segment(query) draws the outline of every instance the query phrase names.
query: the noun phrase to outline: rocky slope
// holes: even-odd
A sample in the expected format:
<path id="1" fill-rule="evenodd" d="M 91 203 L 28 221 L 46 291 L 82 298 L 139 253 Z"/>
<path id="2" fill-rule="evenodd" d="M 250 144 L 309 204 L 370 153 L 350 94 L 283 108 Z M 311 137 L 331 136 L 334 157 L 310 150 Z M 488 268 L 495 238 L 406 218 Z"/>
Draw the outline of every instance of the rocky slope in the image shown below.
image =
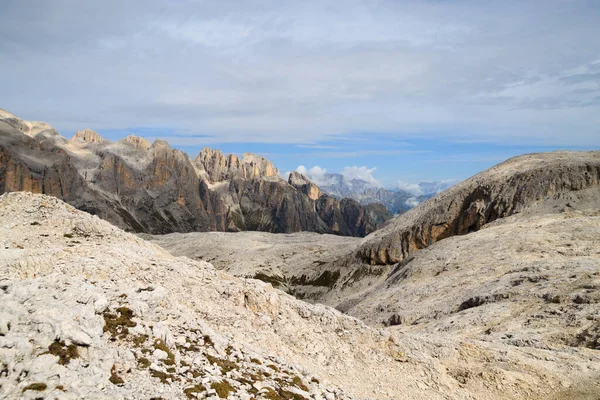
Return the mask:
<path id="1" fill-rule="evenodd" d="M 151 144 L 142 138 L 130 136 L 115 143 L 105 140 L 93 130 L 78 131 L 69 142 L 47 124 L 24 121 L 3 110 L 0 114 L 0 160 L 4 167 L 0 169 L 0 193 L 24 190 L 48 194 L 61 198 L 78 208 L 99 216 L 122 228 L 136 232 L 161 233 L 173 232 L 258 230 L 272 232 L 287 232 L 310 231 L 356 236 L 363 236 L 373 231 L 391 215 L 376 207 L 364 207 L 353 201 L 339 201 L 321 193 L 315 185 L 295 185 L 279 178 L 277 170 L 267 159 L 248 153 L 240 159 L 233 155 L 226 157 L 218 150 L 205 149 L 193 160 L 180 150 L 172 149 L 166 141 L 158 140 Z"/>
<path id="2" fill-rule="evenodd" d="M 388 265 L 400 262 L 416 251 L 424 248 L 444 238 L 476 231 L 489 222 L 518 213 L 532 213 L 559 212 L 566 209 L 597 209 L 600 204 L 600 152 L 558 152 L 533 154 L 516 157 L 493 167 L 447 190 L 395 219 L 385 227 L 366 238 L 355 256 L 361 262 L 374 265 Z"/>
<path id="3" fill-rule="evenodd" d="M 93 216 L 83 213 L 52 197 L 13 192 L 0 197 L 0 357 L 1 361 L 0 394 L 1 398 L 180 399 L 192 398 L 267 399 L 340 399 L 353 398 L 386 399 L 452 399 L 565 398 L 589 395 L 596 387 L 600 359 L 596 351 L 585 347 L 570 347 L 568 351 L 518 347 L 506 341 L 469 340 L 468 330 L 459 329 L 428 334 L 400 333 L 397 328 L 373 329 L 328 307 L 303 303 L 257 280 L 235 278 L 203 262 L 170 255 L 158 247 L 126 233 Z"/>
<path id="4" fill-rule="evenodd" d="M 334 270 L 324 269 L 324 267 L 347 254 L 349 249 L 357 247 L 360 242 L 360 238 L 306 232 L 291 234 L 273 234 L 261 232 L 240 232 L 234 233 L 214 232 L 198 233 L 177 233 L 162 235 L 143 235 L 142 237 L 164 248 L 173 254 L 210 262 L 217 268 L 239 277 L 260 279 L 296 297 L 309 301 L 322 300 L 336 283 L 339 274 Z"/>

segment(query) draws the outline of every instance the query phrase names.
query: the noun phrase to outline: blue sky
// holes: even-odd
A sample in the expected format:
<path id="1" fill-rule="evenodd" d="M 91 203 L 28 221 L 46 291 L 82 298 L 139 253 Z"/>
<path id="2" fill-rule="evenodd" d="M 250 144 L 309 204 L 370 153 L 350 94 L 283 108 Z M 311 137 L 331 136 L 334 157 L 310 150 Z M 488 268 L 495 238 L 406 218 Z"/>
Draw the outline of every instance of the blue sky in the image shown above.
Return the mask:
<path id="1" fill-rule="evenodd" d="M 600 146 L 600 6 L 599 0 L 500 1 L 399 1 L 393 0 L 305 1 L 231 1 L 185 0 L 168 2 L 153 0 L 86 2 L 70 0 L 34 0 L 3 5 L 3 23 L 0 27 L 0 73 L 3 78 L 0 106 L 23 118 L 51 122 L 65 137 L 86 126 L 113 140 L 134 132 L 149 139 L 162 138 L 193 156 L 205 145 L 240 154 L 249 151 L 268 156 L 281 171 L 314 166 L 359 177 L 365 174 L 389 188 L 401 181 L 462 179 L 516 154 L 559 149 L 594 149 Z"/>

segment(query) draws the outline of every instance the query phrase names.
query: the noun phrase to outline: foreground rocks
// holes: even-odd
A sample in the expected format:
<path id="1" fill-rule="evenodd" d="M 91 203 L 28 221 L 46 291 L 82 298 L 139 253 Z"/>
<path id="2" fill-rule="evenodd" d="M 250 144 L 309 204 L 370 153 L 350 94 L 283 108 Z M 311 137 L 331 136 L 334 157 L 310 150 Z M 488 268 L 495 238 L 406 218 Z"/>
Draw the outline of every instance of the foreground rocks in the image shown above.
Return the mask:
<path id="1" fill-rule="evenodd" d="M 324 194 L 312 182 L 310 191 L 281 179 L 276 168 L 265 158 L 247 152 L 241 159 L 233 155 L 225 156 L 218 150 L 205 149 L 193 160 L 180 150 L 172 149 L 166 141 L 158 140 L 151 144 L 142 138 L 129 136 L 115 143 L 104 139 L 97 133 L 89 129 L 78 131 L 71 140 L 65 139 L 47 124 L 25 121 L 1 109 L 0 116 L 0 163 L 4 166 L 0 171 L 0 193 L 25 190 L 55 196 L 80 209 L 98 216 L 128 231 L 160 234 L 172 232 L 253 230 L 282 233 L 308 231 L 353 236 L 366 236 L 392 216 L 386 210 L 373 206 L 363 206 L 355 201 L 347 200 L 340 201 Z"/>
<path id="2" fill-rule="evenodd" d="M 125 398 L 336 399 L 355 398 L 388 399 L 548 398 L 552 395 L 581 388 L 581 383 L 598 373 L 598 355 L 588 347 L 568 347 L 568 351 L 518 347 L 505 342 L 473 340 L 459 330 L 448 332 L 401 333 L 395 328 L 375 329 L 325 306 L 303 303 L 257 280 L 235 278 L 203 262 L 172 256 L 158 247 L 122 231 L 97 218 L 81 212 L 52 197 L 11 192 L 0 197 L 0 356 L 2 366 L 0 394 L 4 398 Z"/>

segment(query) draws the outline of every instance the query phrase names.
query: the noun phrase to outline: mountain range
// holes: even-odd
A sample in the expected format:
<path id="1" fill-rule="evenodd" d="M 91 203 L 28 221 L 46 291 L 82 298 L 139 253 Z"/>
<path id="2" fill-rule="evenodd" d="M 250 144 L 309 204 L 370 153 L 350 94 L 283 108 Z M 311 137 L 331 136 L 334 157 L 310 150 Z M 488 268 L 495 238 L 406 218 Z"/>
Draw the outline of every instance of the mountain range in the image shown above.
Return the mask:
<path id="1" fill-rule="evenodd" d="M 356 236 L 364 236 L 373 231 L 392 216 L 380 205 L 362 205 L 351 199 L 337 199 L 324 193 L 306 177 L 296 173 L 291 174 L 288 180 L 283 180 L 271 162 L 255 154 L 245 153 L 241 159 L 234 155 L 226 156 L 218 150 L 204 149 L 192 160 L 184 152 L 172 148 L 164 140 L 157 140 L 152 144 L 140 137 L 130 136 L 116 142 L 106 140 L 90 129 L 80 130 L 69 141 L 46 123 L 25 121 L 0 109 L 0 193 L 25 190 L 55 196 L 82 210 L 98 216 L 128 231 L 154 233 L 205 231 L 232 231 L 257 230 L 278 233 L 305 231 Z"/>
<path id="2" fill-rule="evenodd" d="M 449 182 L 421 182 L 412 186 L 416 189 L 417 193 L 412 193 L 406 190 L 398 189 L 387 189 L 362 179 L 357 178 L 347 179 L 343 174 L 325 173 L 316 181 L 323 192 L 339 199 L 344 198 L 351 198 L 364 205 L 375 203 L 384 205 L 389 212 L 393 214 L 400 214 L 407 211 L 431 197 L 451 186 Z"/>
<path id="3" fill-rule="evenodd" d="M 10 399 L 66 398 L 117 399 L 273 399 L 277 400 L 414 399 L 551 399 L 597 399 L 600 387 L 600 152 L 559 152 L 521 155 L 486 170 L 420 204 L 363 238 L 303 232 L 282 235 L 265 232 L 204 232 L 133 235 L 51 196 L 22 192 L 2 194 L 0 203 L 0 397 Z M 194 163 L 197 176 L 208 175 L 208 185 L 225 185 L 234 173 L 249 177 L 257 171 L 272 176 L 267 166 L 257 166 L 254 157 L 224 163 L 219 155 L 205 149 L 200 160 L 219 160 L 220 169 Z M 290 185 L 301 188 L 306 197 L 316 197 L 320 192 L 297 172 L 289 177 Z M 79 134 L 95 143 L 101 139 L 90 131 Z M 70 190 L 68 183 L 60 180 L 56 192 Z M 62 161 L 60 149 L 48 154 Z M 42 139 L 37 145 L 57 149 Z M 48 159 L 34 160 L 48 166 Z"/>

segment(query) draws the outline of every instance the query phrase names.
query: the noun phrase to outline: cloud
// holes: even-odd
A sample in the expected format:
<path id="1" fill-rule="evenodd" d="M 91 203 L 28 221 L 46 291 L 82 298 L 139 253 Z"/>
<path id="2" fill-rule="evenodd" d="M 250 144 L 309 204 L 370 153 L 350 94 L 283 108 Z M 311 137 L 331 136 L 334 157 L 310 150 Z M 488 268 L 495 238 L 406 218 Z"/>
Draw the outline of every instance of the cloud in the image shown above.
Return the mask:
<path id="1" fill-rule="evenodd" d="M 418 198 L 412 197 L 405 201 L 405 205 L 409 207 L 413 208 L 419 205 L 421 202 L 416 199 Z"/>
<path id="2" fill-rule="evenodd" d="M 312 168 L 308 169 L 302 165 L 301 165 L 296 168 L 296 171 L 304 175 L 310 179 L 314 183 L 320 186 L 325 186 L 333 183 L 335 181 L 327 174 L 327 170 L 318 166 L 313 166 Z"/>
<path id="3" fill-rule="evenodd" d="M 26 119 L 45 120 L 64 133 L 89 126 L 99 131 L 143 126 L 172 128 L 179 136 L 195 135 L 189 143 L 199 142 L 197 135 L 208 135 L 206 141 L 305 144 L 368 132 L 383 133 L 399 141 L 409 136 L 448 137 L 466 140 L 490 140 L 510 144 L 525 142 L 544 145 L 581 146 L 597 145 L 600 122 L 600 41 L 590 39 L 600 36 L 600 9 L 590 2 L 550 0 L 544 3 L 509 0 L 501 2 L 400 1 L 372 0 L 280 2 L 206 1 L 164 2 L 156 0 L 107 1 L 103 2 L 48 0 L 31 7 L 27 2 L 13 2 L 4 8 L 0 34 L 0 75 L 4 77 L 2 107 Z M 336 156 L 360 157 L 353 149 Z M 31 88 L 35 88 L 35 102 L 31 97 Z M 89 16 L 103 23 L 90 23 Z"/>
<path id="4" fill-rule="evenodd" d="M 398 181 L 397 183 L 397 187 L 401 190 L 403 190 L 417 196 L 423 195 L 424 193 L 422 189 L 419 184 L 415 183 L 410 183 L 402 181 Z"/>
<path id="5" fill-rule="evenodd" d="M 370 169 L 365 166 L 350 166 L 344 168 L 341 173 L 344 177 L 344 179 L 348 182 L 354 179 L 359 179 L 365 181 L 374 186 L 378 187 L 382 186 L 381 182 L 372 175 L 376 170 L 376 168 L 372 168 Z"/>

